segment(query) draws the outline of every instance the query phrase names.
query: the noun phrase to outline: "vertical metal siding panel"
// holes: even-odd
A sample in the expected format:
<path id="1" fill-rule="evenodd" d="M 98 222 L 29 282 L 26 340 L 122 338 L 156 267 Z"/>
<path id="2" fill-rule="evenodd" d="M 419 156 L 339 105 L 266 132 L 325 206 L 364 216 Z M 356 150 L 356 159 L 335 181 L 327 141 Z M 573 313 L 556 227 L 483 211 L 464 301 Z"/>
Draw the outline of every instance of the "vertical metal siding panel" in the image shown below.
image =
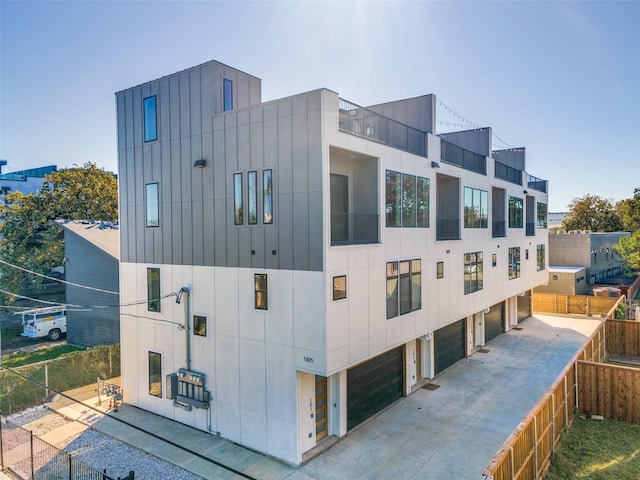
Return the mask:
<path id="1" fill-rule="evenodd" d="M 284 269 L 293 269 L 294 265 L 293 256 L 293 198 L 292 194 L 279 193 L 277 197 L 278 210 L 276 211 L 278 216 L 276 220 L 278 227 L 278 247 L 277 249 L 279 261 L 279 268 Z"/>
<path id="2" fill-rule="evenodd" d="M 125 99 L 125 93 L 117 93 L 116 96 L 117 127 L 117 139 L 118 151 L 121 151 L 127 149 L 126 140 L 126 122 Z"/>
<path id="3" fill-rule="evenodd" d="M 264 124 L 264 141 L 263 139 L 264 163 L 265 166 L 275 166 L 278 162 L 278 127 L 276 119 L 265 119 Z M 276 176 L 279 173 L 275 172 Z"/>
<path id="4" fill-rule="evenodd" d="M 131 205 L 126 208 L 127 212 L 127 220 L 128 222 L 126 227 L 127 235 L 128 252 L 127 259 L 122 261 L 133 262 L 137 262 L 138 260 L 136 256 L 136 232 L 135 230 L 136 226 L 135 205 Z M 123 256 L 123 252 L 121 252 L 121 259 Z"/>
<path id="5" fill-rule="evenodd" d="M 241 227 L 237 229 L 238 233 L 238 248 L 239 266 L 245 268 L 251 267 L 252 260 L 251 249 L 252 249 L 251 244 L 251 232 L 252 228 L 245 227 Z"/>
<path id="6" fill-rule="evenodd" d="M 191 180 L 191 172 L 192 168 L 190 160 L 191 154 L 191 142 L 189 136 L 184 136 L 181 138 L 180 151 L 180 166 L 182 185 L 182 219 L 181 217 L 182 225 L 182 264 L 188 265 L 192 265 L 192 237 L 193 239 L 191 208 L 192 208 L 192 200 L 191 191 L 192 187 Z"/>
<path id="7" fill-rule="evenodd" d="M 127 227 L 129 223 L 128 214 L 128 206 L 122 205 L 122 203 L 119 207 L 119 223 L 123 228 L 120 232 L 120 260 L 124 262 L 129 262 L 129 240 L 126 234 L 129 231 Z"/>
<path id="8" fill-rule="evenodd" d="M 183 227 L 182 222 L 182 176 L 180 160 L 180 153 L 181 141 L 178 139 L 171 141 L 170 149 L 171 165 L 171 181 L 170 186 L 171 190 L 171 224 L 172 230 L 171 253 L 172 259 L 170 263 L 175 264 L 182 264 L 182 231 Z"/>
<path id="9" fill-rule="evenodd" d="M 181 133 L 180 122 L 181 117 L 180 110 L 180 86 L 178 76 L 169 78 L 169 94 L 170 98 L 169 100 L 170 110 L 169 114 L 170 118 L 170 139 L 173 140 L 180 138 Z"/>
<path id="10" fill-rule="evenodd" d="M 226 191 L 226 185 L 233 170 L 233 167 L 227 170 L 225 150 L 225 130 L 216 130 L 213 134 L 213 157 L 212 164 L 213 170 L 214 200 L 225 199 L 229 196 Z"/>
<path id="11" fill-rule="evenodd" d="M 250 138 L 250 153 L 251 157 L 250 164 L 251 168 L 258 169 L 264 165 L 264 145 L 263 130 L 264 126 L 262 120 L 262 109 L 254 109 L 251 113 Z"/>
<path id="12" fill-rule="evenodd" d="M 171 172 L 171 141 L 162 142 L 161 155 L 161 174 L 162 182 L 160 186 L 161 207 L 160 226 L 162 237 L 162 255 L 160 263 L 168 264 L 172 264 L 172 190 L 173 182 Z"/>
<path id="13" fill-rule="evenodd" d="M 307 192 L 293 194 L 293 248 L 293 270 L 309 270 L 309 197 Z"/>
<path id="14" fill-rule="evenodd" d="M 182 260 L 181 264 L 186 265 L 193 265 L 193 251 L 192 247 L 193 243 L 193 226 L 191 212 L 194 203 L 190 201 L 184 201 L 181 206 L 182 218 Z"/>
<path id="15" fill-rule="evenodd" d="M 227 171 L 225 160 L 225 134 L 224 130 L 215 130 L 213 134 L 213 165 L 214 201 L 213 219 L 214 225 L 214 265 L 219 266 L 225 266 L 227 261 L 226 247 L 227 235 L 227 193 L 226 188 L 227 182 L 231 182 L 231 173 Z"/>
<path id="16" fill-rule="evenodd" d="M 274 227 L 272 228 L 264 228 L 264 249 L 265 253 L 264 262 L 264 268 L 271 269 L 280 269 L 280 264 L 279 260 L 281 252 L 278 250 L 279 246 L 279 227 Z M 273 251 L 275 251 L 276 255 L 273 255 Z"/>
<path id="17" fill-rule="evenodd" d="M 146 212 L 145 208 L 146 202 L 146 184 L 153 182 L 155 180 L 153 176 L 153 159 L 152 157 L 153 143 L 144 143 L 142 149 L 142 156 L 141 160 L 142 166 L 142 175 L 136 177 L 136 187 L 138 191 L 136 196 L 137 206 L 141 208 L 142 214 L 138 219 L 142 224 L 139 231 L 142 237 L 143 250 L 141 259 L 145 263 L 153 263 L 153 250 L 154 244 L 153 239 L 153 235 L 155 228 L 150 228 L 146 227 Z"/>
<path id="18" fill-rule="evenodd" d="M 160 190 L 163 188 L 162 175 L 162 147 L 164 144 L 160 142 L 156 142 L 152 145 L 151 180 L 153 182 L 158 182 Z M 162 263 L 163 250 L 162 243 L 162 231 L 163 225 L 161 222 L 159 227 L 149 229 L 153 239 L 153 244 L 151 261 L 154 263 Z M 159 220 L 162 221 L 163 210 L 162 199 L 158 198 L 159 206 Z M 158 195 L 163 195 L 160 191 Z M 148 253 L 146 257 L 150 257 Z"/>
<path id="19" fill-rule="evenodd" d="M 210 200 L 214 198 L 214 174 L 213 151 L 213 135 L 212 131 L 207 133 L 203 133 L 201 144 L 201 158 L 206 159 L 206 167 L 202 169 L 202 198 L 205 200 Z"/>
<path id="20" fill-rule="evenodd" d="M 250 101 L 252 105 L 261 103 L 261 80 L 256 78 L 250 78 Z"/>
<path id="21" fill-rule="evenodd" d="M 190 92 L 190 128 L 189 130 L 192 135 L 201 132 L 201 102 L 200 85 L 201 87 L 200 69 L 196 69 L 189 72 Z"/>
<path id="22" fill-rule="evenodd" d="M 157 100 L 158 110 L 158 119 L 159 123 L 158 127 L 159 137 L 159 141 L 166 142 L 170 140 L 171 136 L 170 96 L 169 81 L 168 79 L 162 79 L 158 85 L 158 96 Z"/>
<path id="23" fill-rule="evenodd" d="M 222 78 L 224 74 L 224 66 L 217 64 L 213 65 L 212 80 L 212 90 L 213 112 L 215 114 L 222 112 L 222 98 L 223 94 L 222 89 Z"/>
<path id="24" fill-rule="evenodd" d="M 265 248 L 265 240 L 264 242 L 265 232 L 266 228 L 250 228 L 251 236 L 251 247 L 254 252 L 255 250 L 255 255 L 252 255 L 251 260 L 251 267 L 256 268 L 265 268 L 265 257 L 266 253 Z M 268 254 L 271 254 L 270 250 Z"/>
<path id="25" fill-rule="evenodd" d="M 228 198 L 227 203 L 226 210 L 228 213 L 230 220 L 226 229 L 226 261 L 225 265 L 229 267 L 239 267 L 239 255 L 238 251 L 239 243 L 239 236 L 238 232 L 239 228 L 233 225 L 233 198 Z M 228 182 L 232 182 L 230 178 Z"/>
<path id="26" fill-rule="evenodd" d="M 226 198 L 214 200 L 214 266 L 228 266 L 227 247 L 227 199 Z M 231 218 L 228 223 L 232 222 Z"/>
<path id="27" fill-rule="evenodd" d="M 292 150 L 291 127 L 291 117 L 278 118 L 278 155 L 277 168 L 275 173 L 278 180 L 278 188 L 280 193 L 292 193 Z"/>
<path id="28" fill-rule="evenodd" d="M 204 264 L 204 244 L 203 221 L 203 204 L 202 200 L 194 200 L 192 203 L 192 208 L 191 212 L 192 216 L 192 255 L 191 264 L 200 266 Z"/>
<path id="29" fill-rule="evenodd" d="M 322 192 L 309 192 L 309 210 L 308 214 L 309 228 L 309 270 L 314 271 L 323 271 L 323 220 L 322 214 L 323 210 L 322 196 Z"/>
<path id="30" fill-rule="evenodd" d="M 140 87 L 132 90 L 133 98 L 132 96 L 133 104 L 132 102 L 133 116 L 133 146 L 138 147 L 142 145 L 143 141 L 143 137 L 142 133 L 143 129 L 142 97 Z"/>
<path id="31" fill-rule="evenodd" d="M 237 82 L 237 86 L 233 89 L 237 91 L 237 107 L 234 103 L 234 107 L 241 109 L 247 107 L 251 105 L 250 98 L 250 92 L 249 90 L 250 84 L 248 75 L 238 74 L 236 82 Z"/>
<path id="32" fill-rule="evenodd" d="M 134 183 L 135 195 L 135 236 L 136 262 L 145 262 L 144 245 L 145 236 L 144 203 L 144 188 L 143 177 L 144 173 L 143 164 L 143 147 L 136 147 L 134 150 L 134 176 L 130 178 L 135 179 Z"/>
<path id="33" fill-rule="evenodd" d="M 321 125 L 321 111 L 310 111 L 307 116 L 307 135 L 308 143 L 307 147 L 308 163 L 308 188 L 310 192 L 322 192 L 322 148 Z"/>
<path id="34" fill-rule="evenodd" d="M 183 264 L 182 245 L 182 202 L 176 201 L 171 203 L 172 217 L 172 264 L 177 265 Z"/>
<path id="35" fill-rule="evenodd" d="M 277 104 L 264 105 L 263 112 L 263 162 L 265 167 L 272 166 L 276 167 L 274 182 L 274 196 L 273 201 L 275 209 L 274 214 L 274 226 L 264 228 L 265 242 L 265 268 L 276 269 L 283 268 L 282 255 L 291 254 L 291 250 L 286 251 L 279 240 L 283 230 L 283 212 L 280 197 L 279 183 L 276 181 L 279 169 L 278 162 L 278 134 L 277 111 Z M 277 255 L 272 255 L 275 249 Z"/>
<path id="36" fill-rule="evenodd" d="M 203 177 L 206 167 L 205 169 L 192 167 L 195 160 L 202 158 L 202 138 L 200 134 L 195 134 L 191 136 L 190 149 L 190 155 L 185 162 L 185 169 L 188 169 L 191 177 L 191 187 L 190 191 L 191 197 L 194 200 L 203 198 Z"/>
<path id="37" fill-rule="evenodd" d="M 134 130 L 133 125 L 134 125 L 133 102 L 133 92 L 131 90 L 124 92 L 125 112 L 125 117 L 126 121 L 125 126 L 125 143 L 127 149 L 133 148 L 134 144 Z"/>
<path id="38" fill-rule="evenodd" d="M 191 132 L 190 121 L 191 118 L 190 107 L 189 74 L 186 72 L 179 75 L 180 114 L 180 137 L 188 136 Z"/>
<path id="39" fill-rule="evenodd" d="M 212 81 L 213 69 L 211 65 L 206 65 L 201 70 L 200 80 L 201 110 L 201 129 L 203 133 L 211 132 L 213 129 L 212 123 L 213 109 L 213 89 Z"/>
<path id="40" fill-rule="evenodd" d="M 202 264 L 206 266 L 213 266 L 215 261 L 215 241 L 214 218 L 214 199 L 208 199 L 203 201 L 203 226 L 202 230 L 203 242 L 203 260 Z"/>
<path id="41" fill-rule="evenodd" d="M 297 193 L 308 192 L 308 167 L 307 144 L 307 120 L 306 113 L 293 114 L 292 129 L 292 192 Z"/>
<path id="42" fill-rule="evenodd" d="M 237 140 L 238 144 L 238 169 L 243 171 L 248 169 L 251 165 L 250 156 L 251 138 L 250 140 L 250 129 L 248 124 L 244 125 L 239 125 L 237 131 L 238 136 Z"/>

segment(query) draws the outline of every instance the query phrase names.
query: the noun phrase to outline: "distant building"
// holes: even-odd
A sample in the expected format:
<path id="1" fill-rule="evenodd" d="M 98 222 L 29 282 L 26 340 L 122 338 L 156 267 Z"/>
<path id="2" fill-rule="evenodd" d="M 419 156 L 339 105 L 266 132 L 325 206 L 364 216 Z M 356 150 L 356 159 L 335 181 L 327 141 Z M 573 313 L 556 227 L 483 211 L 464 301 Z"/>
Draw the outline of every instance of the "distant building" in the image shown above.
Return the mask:
<path id="1" fill-rule="evenodd" d="M 554 266 L 585 267 L 587 283 L 589 287 L 596 283 L 607 283 L 608 280 L 613 281 L 622 274 L 624 261 L 614 248 L 618 243 L 621 237 L 630 237 L 630 232 L 601 232 L 579 231 L 566 232 L 561 231 L 557 234 L 549 235 L 549 265 Z"/>
<path id="2" fill-rule="evenodd" d="M 2 167 L 7 165 L 7 160 L 0 160 L 0 203 L 5 203 L 5 196 L 9 193 L 17 191 L 27 194 L 35 193 L 41 188 L 45 181 L 45 175 L 57 171 L 57 166 L 53 165 L 12 172 L 2 173 Z"/>
<path id="3" fill-rule="evenodd" d="M 563 227 L 562 223 L 566 216 L 568 212 L 548 212 L 548 226 L 549 230 L 554 229 L 560 229 Z"/>
<path id="4" fill-rule="evenodd" d="M 119 304 L 120 295 L 106 292 L 119 292 L 119 228 L 117 222 L 88 222 L 70 221 L 60 223 L 64 229 L 65 247 L 65 268 L 66 286 L 66 303 L 70 306 L 67 312 L 67 343 L 83 347 L 120 343 Z M 71 284 L 87 286 L 94 289 L 77 287 Z"/>
<path id="5" fill-rule="evenodd" d="M 548 284 L 539 286 L 534 289 L 536 292 L 553 293 L 569 295 L 588 295 L 588 289 L 586 279 L 586 267 L 557 266 L 549 266 L 549 280 Z"/>

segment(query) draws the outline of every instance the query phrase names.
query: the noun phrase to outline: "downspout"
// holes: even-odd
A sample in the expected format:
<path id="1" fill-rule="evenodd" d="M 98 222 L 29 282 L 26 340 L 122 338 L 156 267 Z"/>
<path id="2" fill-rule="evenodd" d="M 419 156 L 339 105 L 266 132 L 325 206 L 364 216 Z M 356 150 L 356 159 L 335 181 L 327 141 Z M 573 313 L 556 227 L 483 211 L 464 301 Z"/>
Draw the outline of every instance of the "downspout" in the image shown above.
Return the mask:
<path id="1" fill-rule="evenodd" d="M 190 324 L 189 320 L 190 316 L 189 305 L 189 291 L 187 287 L 182 287 L 180 292 L 184 294 L 185 298 L 184 306 L 185 314 L 185 323 L 184 327 L 185 331 L 186 353 L 186 369 L 190 371 L 191 369 L 191 362 L 190 339 Z"/>

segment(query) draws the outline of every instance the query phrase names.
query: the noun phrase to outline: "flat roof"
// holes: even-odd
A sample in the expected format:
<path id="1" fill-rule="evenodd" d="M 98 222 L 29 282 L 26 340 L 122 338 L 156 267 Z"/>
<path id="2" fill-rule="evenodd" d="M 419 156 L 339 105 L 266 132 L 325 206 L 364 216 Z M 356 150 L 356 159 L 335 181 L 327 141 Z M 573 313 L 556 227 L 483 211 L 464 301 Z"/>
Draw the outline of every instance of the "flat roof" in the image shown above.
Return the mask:
<path id="1" fill-rule="evenodd" d="M 549 266 L 549 271 L 559 273 L 559 272 L 570 273 L 577 273 L 583 270 L 586 270 L 586 267 L 578 266 Z"/>
<path id="2" fill-rule="evenodd" d="M 119 261 L 120 257 L 120 246 L 119 227 L 118 222 L 98 221 L 59 221 L 58 223 L 64 228 L 76 234 L 114 258 Z"/>

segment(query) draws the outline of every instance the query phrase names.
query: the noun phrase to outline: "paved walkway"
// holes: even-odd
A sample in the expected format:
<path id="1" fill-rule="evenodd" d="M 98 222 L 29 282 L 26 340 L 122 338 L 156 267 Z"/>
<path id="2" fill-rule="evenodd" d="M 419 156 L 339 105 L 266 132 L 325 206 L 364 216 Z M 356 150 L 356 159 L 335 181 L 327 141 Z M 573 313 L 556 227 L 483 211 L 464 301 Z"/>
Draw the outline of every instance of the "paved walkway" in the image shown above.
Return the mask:
<path id="1" fill-rule="evenodd" d="M 546 392 L 562 370 L 600 323 L 600 319 L 590 319 L 537 315 L 522 323 L 522 330 L 513 330 L 492 340 L 485 348 L 486 353 L 477 352 L 470 357 L 456 364 L 432 382 L 440 387 L 434 390 L 421 389 L 355 430 L 315 459 L 297 469 L 222 439 L 130 406 L 125 406 L 112 415 L 194 451 L 203 457 L 209 458 L 257 479 L 320 480 L 346 479 L 479 480 L 482 473 L 507 438 L 538 400 Z M 232 479 L 240 477 L 197 456 L 190 454 L 106 416 L 83 410 L 77 418 L 96 429 L 171 462 L 207 479 Z"/>

